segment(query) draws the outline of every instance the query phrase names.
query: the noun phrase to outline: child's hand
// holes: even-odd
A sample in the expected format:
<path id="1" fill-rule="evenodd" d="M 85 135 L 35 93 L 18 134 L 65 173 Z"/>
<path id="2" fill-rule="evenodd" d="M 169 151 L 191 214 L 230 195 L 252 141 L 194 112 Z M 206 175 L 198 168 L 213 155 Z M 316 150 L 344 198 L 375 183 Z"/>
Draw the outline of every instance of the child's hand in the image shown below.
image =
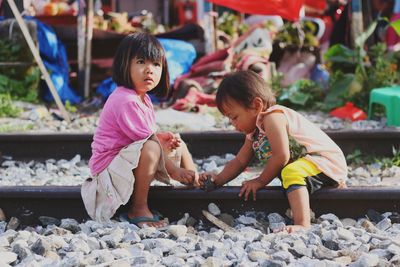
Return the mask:
<path id="1" fill-rule="evenodd" d="M 198 181 L 200 188 L 204 188 L 206 180 L 210 178 L 211 178 L 211 181 L 215 182 L 215 181 L 217 177 L 217 175 L 211 172 L 205 172 L 200 174 L 199 173 L 199 177 Z"/>
<path id="2" fill-rule="evenodd" d="M 191 185 L 194 183 L 196 174 L 194 171 L 185 169 L 183 168 L 178 168 L 178 167 L 171 173 L 170 174 L 171 178 L 183 184 L 187 185 Z"/>
<path id="3" fill-rule="evenodd" d="M 247 201 L 250 193 L 252 193 L 253 197 L 253 200 L 256 201 L 256 194 L 257 190 L 265 186 L 265 183 L 263 182 L 258 178 L 243 182 L 239 195 L 239 197 L 240 197 L 244 196 L 244 200 Z"/>
<path id="4" fill-rule="evenodd" d="M 159 132 L 158 134 L 157 132 L 157 137 L 160 142 L 161 146 L 162 146 L 164 151 L 170 151 L 174 150 L 179 147 L 181 142 L 180 138 L 176 137 L 172 132 Z"/>

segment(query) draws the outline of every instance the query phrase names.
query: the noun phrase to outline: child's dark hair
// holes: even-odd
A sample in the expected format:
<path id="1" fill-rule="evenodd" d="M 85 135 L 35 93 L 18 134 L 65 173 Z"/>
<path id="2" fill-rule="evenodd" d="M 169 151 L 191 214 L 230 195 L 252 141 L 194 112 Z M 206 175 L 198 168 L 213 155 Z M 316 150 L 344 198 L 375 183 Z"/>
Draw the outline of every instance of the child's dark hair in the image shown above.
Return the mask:
<path id="1" fill-rule="evenodd" d="M 113 61 L 113 70 L 112 79 L 118 86 L 122 86 L 128 88 L 134 88 L 130 74 L 130 70 L 131 60 L 136 57 L 155 62 L 160 62 L 162 65 L 162 72 L 159 84 L 150 92 L 159 97 L 163 97 L 167 96 L 170 86 L 167 62 L 165 52 L 157 38 L 152 35 L 145 33 L 133 33 L 124 38 L 119 45 Z"/>
<path id="2" fill-rule="evenodd" d="M 266 81 L 256 73 L 252 71 L 248 70 L 249 71 L 240 71 L 228 74 L 219 85 L 216 96 L 216 103 L 218 108 L 220 112 L 225 113 L 223 105 L 229 100 L 233 100 L 247 108 L 251 107 L 253 99 L 257 97 L 261 98 L 264 104 L 267 108 L 276 104 L 276 100 L 274 95 Z"/>

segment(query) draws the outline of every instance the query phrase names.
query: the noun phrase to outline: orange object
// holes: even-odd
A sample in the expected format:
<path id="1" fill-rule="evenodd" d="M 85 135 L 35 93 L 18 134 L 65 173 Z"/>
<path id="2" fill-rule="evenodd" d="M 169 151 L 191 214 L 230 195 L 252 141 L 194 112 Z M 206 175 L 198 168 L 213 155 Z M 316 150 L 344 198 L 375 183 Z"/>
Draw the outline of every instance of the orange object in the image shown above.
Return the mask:
<path id="1" fill-rule="evenodd" d="M 366 113 L 362 110 L 354 106 L 353 102 L 348 102 L 343 106 L 335 109 L 330 112 L 330 115 L 336 117 L 343 119 L 349 119 L 353 121 L 364 120 L 368 117 L 367 116 Z"/>
<path id="2" fill-rule="evenodd" d="M 58 4 L 56 3 L 48 3 L 44 5 L 43 10 L 43 14 L 49 16 L 53 16 L 57 15 L 58 11 Z"/>

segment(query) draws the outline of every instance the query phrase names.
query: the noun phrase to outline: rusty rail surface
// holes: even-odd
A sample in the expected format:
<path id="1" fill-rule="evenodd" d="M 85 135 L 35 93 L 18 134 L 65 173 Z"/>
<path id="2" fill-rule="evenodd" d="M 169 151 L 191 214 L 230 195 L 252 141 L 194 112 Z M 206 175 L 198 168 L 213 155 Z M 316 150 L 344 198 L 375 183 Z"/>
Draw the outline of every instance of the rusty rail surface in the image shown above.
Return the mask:
<path id="1" fill-rule="evenodd" d="M 92 134 L 85 133 L 79 134 L 28 134 L 20 133 L 18 134 L 0 134 L 0 152 L 2 155 L 11 156 L 15 159 L 20 160 L 42 159 L 55 158 L 71 158 L 79 153 L 84 159 L 88 159 L 91 154 L 91 150 Z M 347 130 L 325 132 L 341 147 L 345 154 L 353 153 L 355 149 L 361 150 L 364 154 L 380 156 L 391 156 L 393 147 L 400 148 L 400 130 L 388 129 L 383 130 L 357 131 Z M 197 158 L 206 157 L 212 155 L 221 155 L 227 153 L 236 153 L 240 148 L 244 140 L 244 135 L 238 132 L 232 131 L 206 131 L 204 132 L 185 132 L 181 133 L 181 137 L 187 144 L 193 156 Z"/>

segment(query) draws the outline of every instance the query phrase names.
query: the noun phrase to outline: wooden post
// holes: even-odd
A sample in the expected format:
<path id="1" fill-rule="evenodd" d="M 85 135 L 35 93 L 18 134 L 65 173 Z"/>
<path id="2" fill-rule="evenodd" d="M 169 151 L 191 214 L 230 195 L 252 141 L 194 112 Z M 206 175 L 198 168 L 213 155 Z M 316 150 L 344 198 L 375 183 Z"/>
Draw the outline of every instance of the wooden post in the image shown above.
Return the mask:
<path id="1" fill-rule="evenodd" d="M 358 36 L 360 36 L 363 31 L 363 24 L 362 5 L 362 1 L 360 0 L 352 0 L 351 3 L 352 12 L 351 15 L 352 16 L 351 23 L 351 34 L 352 44 L 354 48 L 356 46 L 355 41 Z"/>
<path id="2" fill-rule="evenodd" d="M 7 0 L 10 7 L 19 25 L 24 36 L 33 55 L 35 59 L 38 64 L 39 68 L 43 75 L 46 83 L 47 84 L 54 99 L 64 119 L 68 122 L 70 122 L 70 118 L 68 113 L 63 104 L 56 90 L 47 70 L 44 65 L 39 53 L 36 47 L 24 21 L 16 5 L 15 4 L 14 0 Z"/>
<path id="3" fill-rule="evenodd" d="M 85 60 L 85 47 L 86 37 L 85 39 L 86 33 L 86 17 L 83 4 L 82 1 L 79 0 L 78 3 L 77 29 L 77 42 L 78 70 L 78 74 L 77 72 L 78 80 L 78 86 L 79 94 L 83 96 L 84 96 L 85 76 L 85 70 L 84 66 Z"/>
<path id="4" fill-rule="evenodd" d="M 84 92 L 83 96 L 86 98 L 89 97 L 90 90 L 90 86 L 91 64 L 91 50 L 92 46 L 93 30 L 93 17 L 94 13 L 93 9 L 94 5 L 94 1 L 92 0 L 88 0 L 87 9 L 87 25 L 85 47 L 85 64 L 84 69 L 85 73 L 84 86 Z"/>

